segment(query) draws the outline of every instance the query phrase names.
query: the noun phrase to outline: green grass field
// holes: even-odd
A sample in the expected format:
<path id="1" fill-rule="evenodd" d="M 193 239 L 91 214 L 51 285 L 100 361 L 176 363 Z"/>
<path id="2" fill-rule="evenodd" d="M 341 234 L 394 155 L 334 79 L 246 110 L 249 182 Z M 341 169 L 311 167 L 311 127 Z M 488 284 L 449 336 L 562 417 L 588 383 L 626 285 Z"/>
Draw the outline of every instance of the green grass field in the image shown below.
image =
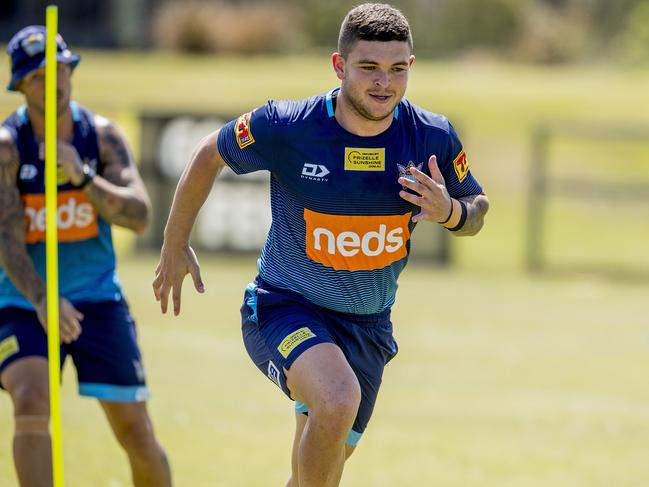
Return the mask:
<path id="1" fill-rule="evenodd" d="M 646 299 L 646 287 L 594 279 L 532 279 L 519 274 L 445 272 L 414 265 L 404 274 L 393 321 L 401 352 L 387 368 L 375 415 L 345 474 L 343 486 L 426 486 L 597 487 L 649 485 L 649 472 L 646 467 L 646 439 L 649 434 L 648 325 L 640 304 Z M 156 261 L 154 255 L 123 260 L 120 270 L 138 320 L 150 384 L 154 395 L 151 408 L 159 436 L 169 452 L 177 485 L 191 487 L 280 486 L 287 475 L 293 416 L 290 401 L 251 364 L 240 340 L 238 308 L 243 288 L 254 272 L 254 258 L 202 259 L 207 295 L 197 296 L 187 284 L 181 317 L 161 316 L 149 288 Z M 129 486 L 127 463 L 113 440 L 96 403 L 76 395 L 75 376 L 68 366 L 63 389 L 63 427 L 67 486 Z M 7 394 L 0 396 L 0 485 L 15 485 L 10 460 L 10 406 Z"/>
<path id="2" fill-rule="evenodd" d="M 649 113 L 642 108 L 649 82 L 649 70 L 624 71 L 602 66 L 548 67 L 515 66 L 484 62 L 442 63 L 417 60 L 408 98 L 432 110 L 447 114 L 460 129 L 474 172 L 487 190 L 492 204 L 485 229 L 478 237 L 453 241 L 454 271 L 444 271 L 413 264 L 404 272 L 393 317 L 401 352 L 388 367 L 374 418 L 345 472 L 343 486 L 628 487 L 649 485 L 646 440 L 649 436 L 648 337 L 646 310 L 647 281 L 611 280 L 595 274 L 527 276 L 522 270 L 530 157 L 530 132 L 537 123 L 549 119 L 602 121 L 649 125 Z M 245 284 L 254 276 L 254 257 L 224 258 L 201 256 L 208 295 L 196 296 L 187 284 L 182 317 L 161 316 L 149 290 L 156 261 L 153 255 L 125 254 L 119 269 L 139 325 L 149 379 L 154 395 L 151 407 L 157 430 L 169 453 L 178 487 L 262 487 L 282 485 L 287 476 L 293 421 L 291 404 L 250 362 L 240 340 L 238 309 Z M 139 111 L 244 112 L 270 98 L 300 98 L 337 84 L 325 57 L 198 58 L 156 54 L 86 52 L 74 80 L 77 100 L 120 121 L 137 147 Z M 600 202 L 555 200 L 548 209 L 547 250 L 553 264 L 589 262 L 649 271 L 649 205 L 615 200 Z M 63 421 L 66 477 L 68 486 L 129 486 L 127 465 L 95 403 L 77 396 L 74 373 L 68 365 L 63 388 Z M 613 178 L 649 182 L 649 145 L 561 141 L 550 153 L 556 173 L 607 179 L 611 168 L 631 162 Z M 0 394 L 0 486 L 16 485 L 10 458 L 11 410 L 8 395 Z M 8 114 L 20 98 L 0 92 L 0 114 Z M 8 72 L 5 57 L 0 60 L 0 73 Z"/>

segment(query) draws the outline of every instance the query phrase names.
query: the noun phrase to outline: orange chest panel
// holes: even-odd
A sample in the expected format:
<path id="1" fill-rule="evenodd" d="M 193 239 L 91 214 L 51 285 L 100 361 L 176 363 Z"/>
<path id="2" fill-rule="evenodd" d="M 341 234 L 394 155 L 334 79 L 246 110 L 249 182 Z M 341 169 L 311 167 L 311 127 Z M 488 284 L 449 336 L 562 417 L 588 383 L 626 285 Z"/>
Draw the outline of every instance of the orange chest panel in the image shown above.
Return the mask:
<path id="1" fill-rule="evenodd" d="M 410 237 L 408 224 L 411 216 L 410 212 L 403 215 L 367 216 L 328 215 L 305 209 L 304 216 L 306 227 L 306 255 L 312 260 L 337 270 L 371 270 L 383 268 L 407 256 L 406 244 Z"/>

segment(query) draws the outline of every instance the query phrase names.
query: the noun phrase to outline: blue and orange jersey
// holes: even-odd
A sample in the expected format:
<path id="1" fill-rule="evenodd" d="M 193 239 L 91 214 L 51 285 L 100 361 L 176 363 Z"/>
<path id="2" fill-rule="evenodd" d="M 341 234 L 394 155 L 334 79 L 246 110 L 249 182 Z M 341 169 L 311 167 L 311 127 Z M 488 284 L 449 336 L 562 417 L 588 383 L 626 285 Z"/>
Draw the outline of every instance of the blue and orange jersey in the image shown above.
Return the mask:
<path id="1" fill-rule="evenodd" d="M 468 160 L 456 132 L 445 117 L 428 112 L 404 99 L 397 105 L 391 126 L 379 135 L 368 137 L 357 136 L 342 128 L 334 117 L 337 88 L 325 94 L 299 101 L 273 101 L 226 124 L 219 133 L 218 150 L 228 166 L 237 174 L 267 169 L 270 173 L 270 186 L 272 223 L 258 262 L 258 272 L 263 280 L 274 286 L 298 292 L 317 305 L 345 313 L 370 314 L 386 310 L 394 303 L 399 275 L 407 263 L 411 236 L 415 227 L 411 217 L 419 212 L 419 208 L 401 198 L 398 179 L 409 165 L 414 165 L 429 175 L 428 162 L 430 156 L 435 154 L 450 195 L 455 198 L 481 193 L 482 189 L 469 170 Z"/>
<path id="2" fill-rule="evenodd" d="M 73 186 L 60 169 L 58 173 L 58 192 L 59 286 L 60 294 L 73 302 L 89 302 L 119 300 L 121 296 L 121 288 L 115 271 L 115 259 L 110 226 L 97 212 L 92 203 L 82 190 Z M 22 106 L 1 124 L 10 132 L 18 150 L 20 161 L 17 184 L 23 202 L 25 214 L 25 241 L 27 250 L 39 275 L 45 280 L 46 259 L 45 254 L 45 193 L 44 163 L 39 154 L 39 144 L 35 137 L 27 113 L 26 107 Z M 100 160 L 97 134 L 92 113 L 72 102 L 74 130 L 73 143 L 81 159 L 93 167 L 101 174 L 103 167 Z M 15 287 L 0 265 L 0 307 L 12 306 L 29 309 L 33 307 Z"/>

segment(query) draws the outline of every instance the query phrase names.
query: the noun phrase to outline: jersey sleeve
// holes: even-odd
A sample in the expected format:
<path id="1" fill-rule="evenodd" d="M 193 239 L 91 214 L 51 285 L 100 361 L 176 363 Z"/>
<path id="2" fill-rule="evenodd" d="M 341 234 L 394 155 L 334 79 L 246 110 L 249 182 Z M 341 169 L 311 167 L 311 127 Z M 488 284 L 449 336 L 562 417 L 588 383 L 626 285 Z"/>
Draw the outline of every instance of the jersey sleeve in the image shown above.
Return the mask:
<path id="1" fill-rule="evenodd" d="M 461 142 L 456 132 L 449 122 L 448 142 L 442 158 L 438 162 L 442 174 L 445 180 L 446 187 L 451 197 L 456 198 L 483 193 L 483 189 L 476 179 L 472 176 L 469 166 L 469 161 Z"/>
<path id="2" fill-rule="evenodd" d="M 252 112 L 248 112 L 229 122 L 221 128 L 217 141 L 217 148 L 225 163 L 237 174 L 243 174 L 261 170 L 272 170 L 274 161 L 273 138 L 273 106 L 271 101 L 258 108 Z"/>

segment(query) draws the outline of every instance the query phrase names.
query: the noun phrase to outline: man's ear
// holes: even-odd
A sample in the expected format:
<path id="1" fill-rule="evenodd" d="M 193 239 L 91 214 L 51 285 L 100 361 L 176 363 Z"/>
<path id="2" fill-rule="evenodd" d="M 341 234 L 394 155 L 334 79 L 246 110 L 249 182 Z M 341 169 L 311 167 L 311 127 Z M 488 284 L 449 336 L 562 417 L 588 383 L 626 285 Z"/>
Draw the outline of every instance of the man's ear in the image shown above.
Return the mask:
<path id="1" fill-rule="evenodd" d="M 346 62 L 343 56 L 340 53 L 336 52 L 332 54 L 331 60 L 333 67 L 337 77 L 342 81 L 345 77 L 345 64 Z"/>

